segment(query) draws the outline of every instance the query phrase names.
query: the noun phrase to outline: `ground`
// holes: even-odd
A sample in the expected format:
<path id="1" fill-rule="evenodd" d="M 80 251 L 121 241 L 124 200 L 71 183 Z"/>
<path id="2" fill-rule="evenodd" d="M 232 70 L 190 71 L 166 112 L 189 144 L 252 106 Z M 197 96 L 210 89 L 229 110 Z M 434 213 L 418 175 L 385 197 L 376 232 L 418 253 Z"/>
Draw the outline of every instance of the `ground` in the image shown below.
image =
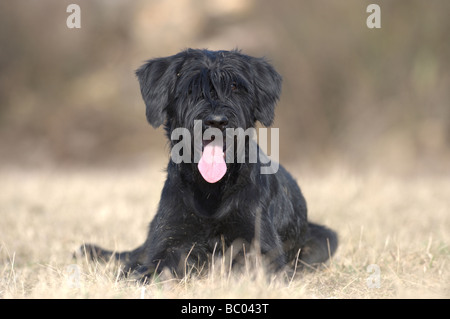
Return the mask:
<path id="1" fill-rule="evenodd" d="M 328 226 L 338 231 L 340 242 L 338 251 L 329 264 L 319 271 L 301 272 L 290 278 L 266 275 L 264 270 L 249 253 L 247 270 L 239 274 L 229 272 L 228 262 L 219 260 L 208 276 L 177 281 L 164 276 L 154 280 L 144 287 L 133 281 L 119 279 L 117 266 L 112 263 L 102 264 L 72 259 L 72 253 L 82 242 L 92 242 L 108 248 L 123 250 L 135 248 L 145 240 L 148 224 L 156 210 L 164 178 L 163 163 L 128 169 L 66 169 L 58 168 L 37 170 L 10 168 L 0 168 L 0 298 L 406 298 L 450 298 L 450 176 L 435 176 L 423 174 L 406 177 L 393 176 L 381 171 L 356 172 L 342 167 L 319 173 L 304 172 L 288 167 L 299 182 L 308 202 L 309 219 Z"/>

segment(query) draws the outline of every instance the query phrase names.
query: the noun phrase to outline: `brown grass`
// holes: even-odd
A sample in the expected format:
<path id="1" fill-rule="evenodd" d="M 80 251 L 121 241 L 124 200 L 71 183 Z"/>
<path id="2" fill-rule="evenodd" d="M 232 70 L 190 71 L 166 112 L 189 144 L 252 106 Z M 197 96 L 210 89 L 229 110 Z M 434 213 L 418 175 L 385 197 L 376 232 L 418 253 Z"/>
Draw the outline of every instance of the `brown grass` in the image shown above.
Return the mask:
<path id="1" fill-rule="evenodd" d="M 111 263 L 103 264 L 72 260 L 72 252 L 83 242 L 94 242 L 105 247 L 121 250 L 131 249 L 142 243 L 146 235 L 148 223 L 156 209 L 164 177 L 161 165 L 124 171 L 110 170 L 97 171 L 79 170 L 60 170 L 28 171 L 13 169 L 0 170 L 0 298 L 291 298 L 359 298 L 450 297 L 449 244 L 450 214 L 450 176 L 421 176 L 396 178 L 383 173 L 354 174 L 344 169 L 335 169 L 325 174 L 295 173 L 308 201 L 310 219 L 327 225 L 337 230 L 340 237 L 340 245 L 337 253 L 329 264 L 320 271 L 300 273 L 294 278 L 265 275 L 263 268 L 253 264 L 253 257 L 249 256 L 247 270 L 239 274 L 228 271 L 230 266 L 219 260 L 212 271 L 204 277 L 175 281 L 164 275 L 144 287 L 132 281 L 118 279 L 118 266 Z M 379 266 L 379 289 L 370 285 L 373 273 L 367 271 L 370 264 Z"/>

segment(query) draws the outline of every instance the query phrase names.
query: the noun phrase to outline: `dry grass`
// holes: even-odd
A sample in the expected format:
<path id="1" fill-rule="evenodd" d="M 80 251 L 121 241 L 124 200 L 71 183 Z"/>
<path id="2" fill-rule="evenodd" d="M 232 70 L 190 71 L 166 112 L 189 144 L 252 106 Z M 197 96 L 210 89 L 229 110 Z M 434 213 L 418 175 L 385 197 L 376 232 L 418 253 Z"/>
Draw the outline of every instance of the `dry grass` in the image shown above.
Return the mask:
<path id="1" fill-rule="evenodd" d="M 357 175 L 341 168 L 320 176 L 302 173 L 296 174 L 308 201 L 311 220 L 323 223 L 337 230 L 340 236 L 340 246 L 333 260 L 322 271 L 301 273 L 292 279 L 265 275 L 262 268 L 253 265 L 250 257 L 247 270 L 240 274 L 230 273 L 226 264 L 219 261 L 212 272 L 204 278 L 194 278 L 178 281 L 161 277 L 144 287 L 134 282 L 118 279 L 118 268 L 113 264 L 98 264 L 72 260 L 71 253 L 83 242 L 94 242 L 109 248 L 121 250 L 134 248 L 145 240 L 148 223 L 156 209 L 164 177 L 160 166 L 126 171 L 64 171 L 60 170 L 28 171 L 1 169 L 0 175 L 0 298 L 270 298 L 357 298 L 450 297 L 449 244 L 450 214 L 450 176 L 419 176 L 407 178 L 395 178 L 386 174 L 373 174 Z M 379 288 L 372 287 L 368 270 L 370 264 L 379 266 Z"/>

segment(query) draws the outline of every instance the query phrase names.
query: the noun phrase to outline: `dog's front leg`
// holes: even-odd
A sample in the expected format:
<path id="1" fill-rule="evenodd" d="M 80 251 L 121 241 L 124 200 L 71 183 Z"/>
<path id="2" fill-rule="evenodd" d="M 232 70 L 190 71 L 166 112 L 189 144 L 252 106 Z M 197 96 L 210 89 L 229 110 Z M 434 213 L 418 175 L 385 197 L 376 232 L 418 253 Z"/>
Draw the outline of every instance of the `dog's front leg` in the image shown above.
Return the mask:
<path id="1" fill-rule="evenodd" d="M 278 271 L 283 269 L 286 264 L 286 260 L 284 252 L 281 241 L 275 230 L 271 229 L 269 230 L 261 231 L 259 238 L 255 235 L 255 247 L 258 247 L 258 242 L 259 240 L 260 252 L 264 256 L 270 270 L 274 271 Z"/>
<path id="2" fill-rule="evenodd" d="M 252 247 L 256 253 L 262 255 L 264 261 L 271 271 L 278 271 L 284 268 L 286 264 L 286 260 L 281 239 L 275 229 L 273 224 L 266 214 L 257 212 L 253 214 L 249 214 L 242 211 L 237 214 L 237 220 L 232 223 L 233 227 L 230 227 L 228 234 L 230 239 L 242 239 L 248 243 L 252 243 Z M 239 224 L 239 228 L 235 226 Z"/>

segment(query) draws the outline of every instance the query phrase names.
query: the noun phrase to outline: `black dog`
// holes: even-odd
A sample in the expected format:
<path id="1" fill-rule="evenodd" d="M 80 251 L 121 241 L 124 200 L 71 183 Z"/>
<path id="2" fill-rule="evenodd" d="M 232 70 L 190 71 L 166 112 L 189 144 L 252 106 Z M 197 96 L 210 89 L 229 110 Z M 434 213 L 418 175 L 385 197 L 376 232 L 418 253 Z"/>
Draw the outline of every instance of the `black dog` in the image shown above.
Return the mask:
<path id="1" fill-rule="evenodd" d="M 261 255 L 267 257 L 269 267 L 276 271 L 289 266 L 293 267 L 298 260 L 311 265 L 324 263 L 337 249 L 337 237 L 334 231 L 307 221 L 306 202 L 296 182 L 282 166 L 272 174 L 261 174 L 262 158 L 267 162 L 262 151 L 256 162 L 249 161 L 249 151 L 245 156 L 245 161 L 224 162 L 224 155 L 221 148 L 210 146 L 219 140 L 216 133 L 214 138 L 202 139 L 200 148 L 209 155 L 199 162 L 194 159 L 195 148 L 189 140 L 183 142 L 191 147 L 182 149 L 183 155 L 194 160 L 177 163 L 172 157 L 167 168 L 167 179 L 163 188 L 157 213 L 150 225 L 148 236 L 143 245 L 130 252 L 114 253 L 92 245 L 83 245 L 82 250 L 91 256 L 103 259 L 115 258 L 124 263 L 125 269 L 145 278 L 168 267 L 176 276 L 184 276 L 186 266 L 201 268 L 211 262 L 213 253 L 217 255 L 232 245 L 242 253 L 256 238 Z M 171 139 L 174 129 L 185 128 L 194 133 L 194 121 L 202 121 L 202 133 L 213 128 L 222 132 L 230 128 L 252 129 L 257 121 L 267 127 L 273 123 L 274 108 L 281 91 L 281 77 L 266 60 L 245 55 L 237 51 L 213 51 L 188 49 L 173 56 L 151 60 L 136 71 L 145 105 L 147 120 L 155 128 L 163 124 L 173 147 L 179 142 Z M 233 147 L 232 155 L 237 156 L 237 150 L 224 138 L 223 151 Z M 244 146 L 247 150 L 252 142 L 246 137 Z"/>

